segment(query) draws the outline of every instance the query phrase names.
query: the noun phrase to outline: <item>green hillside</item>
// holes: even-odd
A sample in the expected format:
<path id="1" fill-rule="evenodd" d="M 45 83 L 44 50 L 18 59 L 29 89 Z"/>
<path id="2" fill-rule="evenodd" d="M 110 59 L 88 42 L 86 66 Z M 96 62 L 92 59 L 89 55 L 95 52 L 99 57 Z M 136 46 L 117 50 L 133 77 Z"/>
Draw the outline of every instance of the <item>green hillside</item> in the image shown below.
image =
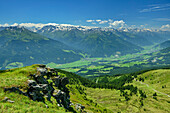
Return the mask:
<path id="1" fill-rule="evenodd" d="M 0 82 L 1 80 L 0 89 L 0 112 L 8 112 L 6 113 L 15 112 L 56 112 L 60 113 L 65 112 L 80 112 L 80 110 L 76 109 L 75 105 L 80 104 L 86 108 L 82 112 L 96 113 L 107 112 L 152 112 L 169 112 L 170 92 L 169 85 L 170 81 L 170 70 L 168 69 L 149 70 L 128 74 L 115 77 L 113 76 L 105 76 L 98 78 L 93 82 L 78 75 L 63 70 L 55 69 L 61 77 L 66 77 L 69 79 L 69 83 L 66 87 L 69 89 L 70 100 L 73 104 L 67 109 L 62 107 L 58 107 L 56 101 L 52 96 L 51 99 L 52 103 L 46 100 L 45 101 L 46 105 L 42 102 L 34 101 L 28 97 L 20 94 L 16 92 L 4 92 L 4 88 L 18 87 L 22 91 L 27 90 L 27 81 L 33 78 L 31 75 L 37 72 L 37 68 L 42 65 L 33 65 L 26 67 L 0 71 Z M 12 102 L 4 101 L 4 97 L 8 97 Z M 45 106 L 48 105 L 48 108 Z"/>
<path id="2" fill-rule="evenodd" d="M 1 39 L 0 46 L 0 55 L 1 53 L 0 60 L 0 67 L 3 69 L 15 67 L 19 67 L 18 64 L 25 66 L 37 63 L 38 64 L 44 64 L 54 61 L 52 62 L 59 63 L 65 63 L 72 62 L 78 60 L 79 60 L 83 57 L 80 51 L 78 51 L 70 47 L 69 47 L 62 43 L 45 37 L 36 33 L 30 31 L 24 28 L 14 27 L 10 27 L 0 31 L 0 41 Z"/>
<path id="3" fill-rule="evenodd" d="M 67 111 L 68 112 L 80 112 L 76 109 L 75 105 L 78 103 L 79 104 L 81 104 L 86 107 L 85 108 L 84 111 L 91 112 L 102 112 L 106 111 L 107 113 L 107 110 L 101 106 L 100 106 L 96 103 L 95 103 L 90 99 L 88 99 L 86 94 L 85 91 L 86 87 L 84 86 L 85 84 L 87 85 L 91 83 L 93 83 L 79 76 L 72 73 L 67 72 L 59 70 L 57 70 L 59 75 L 62 77 L 68 77 L 70 82 L 69 83 L 67 86 L 70 92 L 70 101 L 74 104 L 68 109 L 66 109 L 62 107 L 58 107 L 56 102 L 54 98 L 53 97 L 51 98 L 52 102 L 51 104 L 49 101 L 45 100 L 45 102 L 48 106 L 48 108 L 46 108 L 46 105 L 42 102 L 34 101 L 32 100 L 28 97 L 20 94 L 16 92 L 4 92 L 4 88 L 18 87 L 21 91 L 23 91 L 27 90 L 27 81 L 32 78 L 31 77 L 30 75 L 35 73 L 37 72 L 37 68 L 42 65 L 34 65 L 26 67 L 13 69 L 0 71 L 0 82 L 1 80 L 0 89 L 0 112 L 10 113 L 13 112 L 17 112 L 21 113 L 26 112 L 44 112 L 42 113 L 49 112 L 53 112 L 62 113 Z M 5 97 L 7 97 L 11 100 L 15 102 L 13 103 L 9 102 L 5 102 L 3 101 Z"/>

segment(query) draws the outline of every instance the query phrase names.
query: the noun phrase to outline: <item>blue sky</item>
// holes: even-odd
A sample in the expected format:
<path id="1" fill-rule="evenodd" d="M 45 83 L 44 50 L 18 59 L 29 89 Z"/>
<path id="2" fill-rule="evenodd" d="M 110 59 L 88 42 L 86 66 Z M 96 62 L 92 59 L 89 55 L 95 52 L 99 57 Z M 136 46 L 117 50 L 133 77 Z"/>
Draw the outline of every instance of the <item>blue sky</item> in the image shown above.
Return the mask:
<path id="1" fill-rule="evenodd" d="M 48 23 L 69 24 L 78 25 L 107 27 L 110 26 L 114 26 L 118 27 L 123 26 L 128 26 L 152 28 L 159 28 L 163 25 L 170 25 L 170 0 L 0 0 L 0 24 L 4 24 L 6 23 L 10 24 L 17 23 Z"/>

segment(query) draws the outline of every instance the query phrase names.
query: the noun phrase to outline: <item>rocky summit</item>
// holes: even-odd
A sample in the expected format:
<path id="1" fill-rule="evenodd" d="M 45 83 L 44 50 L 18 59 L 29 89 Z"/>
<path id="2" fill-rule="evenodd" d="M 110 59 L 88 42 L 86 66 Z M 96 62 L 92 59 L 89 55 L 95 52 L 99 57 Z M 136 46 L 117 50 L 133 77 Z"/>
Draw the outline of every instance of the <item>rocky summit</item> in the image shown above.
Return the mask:
<path id="1" fill-rule="evenodd" d="M 32 74 L 30 75 L 32 79 L 27 81 L 28 84 L 27 85 L 28 87 L 26 91 L 24 92 L 17 87 L 5 88 L 4 87 L 4 92 L 8 92 L 6 91 L 13 92 L 19 92 L 17 93 L 22 94 L 26 96 L 27 96 L 34 101 L 40 101 L 46 104 L 45 102 L 45 98 L 46 99 L 52 103 L 51 99 L 52 95 L 56 100 L 58 106 L 63 107 L 66 109 L 68 109 L 71 103 L 70 101 L 70 97 L 68 88 L 66 86 L 69 82 L 68 78 L 66 77 L 60 77 L 56 71 L 54 69 L 50 68 L 46 68 L 46 66 L 45 65 L 41 65 L 41 66 L 37 68 L 37 72 L 34 74 Z M 8 99 L 3 99 L 6 100 L 10 100 Z M 48 105 L 45 106 L 48 107 Z"/>

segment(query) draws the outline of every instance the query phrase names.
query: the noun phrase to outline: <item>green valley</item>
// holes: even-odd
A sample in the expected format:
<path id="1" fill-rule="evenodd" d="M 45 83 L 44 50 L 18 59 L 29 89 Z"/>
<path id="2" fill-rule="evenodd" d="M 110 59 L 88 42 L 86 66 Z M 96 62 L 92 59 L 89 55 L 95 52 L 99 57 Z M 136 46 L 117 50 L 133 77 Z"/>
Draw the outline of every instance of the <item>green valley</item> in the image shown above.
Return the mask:
<path id="1" fill-rule="evenodd" d="M 141 70 L 147 69 L 158 68 L 162 66 L 169 66 L 169 61 L 170 55 L 169 48 L 166 48 L 162 50 L 158 50 L 155 52 L 154 52 L 155 50 L 154 49 L 152 50 L 149 48 L 141 52 L 135 54 L 131 54 L 123 55 L 122 56 L 118 54 L 114 56 L 103 58 L 85 58 L 81 60 L 75 62 L 63 64 L 48 63 L 47 66 L 54 68 L 64 69 L 64 70 L 68 71 L 73 72 L 82 76 L 87 77 L 93 77 L 97 76 L 109 74 L 107 75 L 113 75 L 129 73 Z"/>

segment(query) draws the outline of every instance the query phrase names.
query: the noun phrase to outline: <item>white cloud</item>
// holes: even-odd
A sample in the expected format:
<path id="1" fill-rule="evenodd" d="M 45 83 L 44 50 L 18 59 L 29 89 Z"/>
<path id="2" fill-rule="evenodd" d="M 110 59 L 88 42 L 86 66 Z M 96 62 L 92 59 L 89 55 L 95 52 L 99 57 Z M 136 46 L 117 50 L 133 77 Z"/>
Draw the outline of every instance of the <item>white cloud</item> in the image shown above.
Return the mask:
<path id="1" fill-rule="evenodd" d="M 98 19 L 96 20 L 86 20 L 86 22 L 88 22 L 92 24 L 107 24 L 108 25 L 109 23 L 109 27 L 127 27 L 127 26 L 123 20 L 115 21 L 113 21 L 113 19 L 104 20 Z"/>
<path id="2" fill-rule="evenodd" d="M 104 24 L 108 22 L 107 20 L 103 20 L 105 21 L 100 21 L 99 24 Z"/>
<path id="3" fill-rule="evenodd" d="M 98 20 L 87 20 L 85 21 L 93 24 L 99 23 L 97 24 L 105 24 L 109 22 L 113 22 L 114 21 L 110 19 L 106 20 L 96 19 Z"/>
<path id="4" fill-rule="evenodd" d="M 147 12 L 160 11 L 165 10 L 169 10 L 170 8 L 170 4 L 156 4 L 152 5 L 149 5 L 149 7 L 141 10 L 139 11 L 140 13 Z"/>
<path id="5" fill-rule="evenodd" d="M 102 20 L 99 19 L 97 20 L 96 21 L 96 22 L 100 22 Z"/>
<path id="6" fill-rule="evenodd" d="M 86 20 L 86 22 L 93 22 L 95 20 Z"/>
<path id="7" fill-rule="evenodd" d="M 166 24 L 168 25 L 162 25 L 160 29 L 164 31 L 170 31 L 170 24 Z"/>
<path id="8" fill-rule="evenodd" d="M 126 23 L 122 20 L 118 21 L 116 21 L 109 23 L 110 25 L 111 28 L 112 26 L 115 27 L 123 27 L 125 24 Z"/>

